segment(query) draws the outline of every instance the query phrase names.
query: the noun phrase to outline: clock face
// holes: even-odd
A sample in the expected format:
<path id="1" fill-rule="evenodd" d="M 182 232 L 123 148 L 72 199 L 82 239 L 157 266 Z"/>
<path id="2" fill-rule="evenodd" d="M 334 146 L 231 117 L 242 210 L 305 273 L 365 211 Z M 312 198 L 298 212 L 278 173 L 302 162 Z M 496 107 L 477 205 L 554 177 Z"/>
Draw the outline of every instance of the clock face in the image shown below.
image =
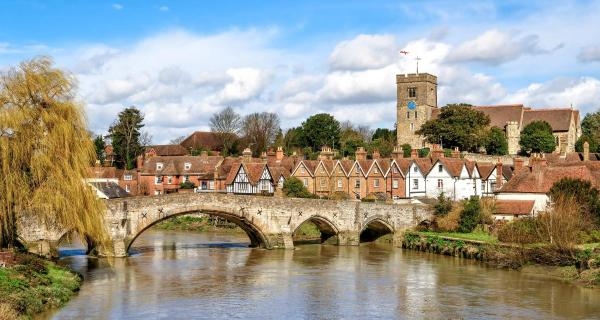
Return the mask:
<path id="1" fill-rule="evenodd" d="M 407 108 L 410 110 L 412 110 L 416 109 L 416 105 L 415 101 L 409 101 L 407 104 Z"/>

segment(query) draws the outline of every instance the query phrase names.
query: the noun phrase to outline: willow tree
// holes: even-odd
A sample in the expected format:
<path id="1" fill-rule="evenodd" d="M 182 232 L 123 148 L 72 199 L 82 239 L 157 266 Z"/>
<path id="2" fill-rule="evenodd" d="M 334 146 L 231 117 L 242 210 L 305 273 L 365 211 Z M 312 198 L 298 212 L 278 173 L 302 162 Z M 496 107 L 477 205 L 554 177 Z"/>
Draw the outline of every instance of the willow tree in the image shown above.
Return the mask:
<path id="1" fill-rule="evenodd" d="M 50 58 L 43 57 L 24 62 L 0 74 L 0 248 L 15 244 L 17 238 L 16 229 L 16 222 L 22 214 L 35 215 L 49 226 L 55 226 L 67 229 L 99 241 L 106 239 L 101 216 L 105 206 L 84 183 L 87 169 L 95 160 L 95 149 L 86 127 L 82 105 L 75 101 L 74 79 L 55 67 Z"/>

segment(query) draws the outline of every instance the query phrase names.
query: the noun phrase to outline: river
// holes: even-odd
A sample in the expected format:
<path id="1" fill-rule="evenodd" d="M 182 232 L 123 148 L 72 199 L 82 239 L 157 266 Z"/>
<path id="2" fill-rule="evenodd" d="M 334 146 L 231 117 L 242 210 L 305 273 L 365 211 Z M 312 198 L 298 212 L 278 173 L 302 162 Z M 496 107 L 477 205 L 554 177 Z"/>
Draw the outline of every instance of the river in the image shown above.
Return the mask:
<path id="1" fill-rule="evenodd" d="M 384 244 L 363 244 L 357 247 L 344 247 L 329 245 L 302 245 L 293 250 L 266 250 L 247 247 L 249 241 L 243 234 L 199 233 L 160 231 L 151 229 L 140 236 L 134 244 L 136 253 L 125 259 L 101 259 L 82 256 L 63 257 L 61 261 L 84 275 L 85 281 L 78 295 L 61 309 L 42 315 L 39 319 L 421 319 L 591 319 L 600 317 L 600 292 L 559 281 L 506 270 L 491 268 L 474 261 L 405 250 Z"/>

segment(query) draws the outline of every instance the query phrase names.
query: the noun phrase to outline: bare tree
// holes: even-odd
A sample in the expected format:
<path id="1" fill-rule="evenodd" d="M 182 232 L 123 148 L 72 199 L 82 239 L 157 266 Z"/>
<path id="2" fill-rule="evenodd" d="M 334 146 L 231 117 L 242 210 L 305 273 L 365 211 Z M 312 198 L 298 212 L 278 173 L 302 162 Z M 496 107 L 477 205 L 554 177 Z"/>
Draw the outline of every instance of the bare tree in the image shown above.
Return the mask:
<path id="1" fill-rule="evenodd" d="M 276 136 L 280 129 L 280 120 L 277 114 L 273 113 L 264 112 L 260 113 L 253 113 L 246 116 L 243 121 L 242 130 L 247 140 L 250 144 L 249 146 L 252 151 L 254 156 L 258 156 L 262 151 L 266 151 L 267 147 L 274 142 Z"/>
<path id="2" fill-rule="evenodd" d="M 363 140 L 364 141 L 368 143 L 369 141 L 370 143 L 373 134 L 373 130 L 371 130 L 369 126 L 358 126 L 356 129 L 356 130 L 361 136 Z"/>
<path id="3" fill-rule="evenodd" d="M 237 134 L 240 132 L 242 125 L 242 121 L 240 115 L 235 112 L 231 106 L 228 106 L 220 112 L 213 114 L 209 121 L 210 125 L 211 131 L 217 133 L 218 138 L 223 146 L 223 153 L 227 154 L 231 153 L 231 149 L 237 138 Z"/>
<path id="4" fill-rule="evenodd" d="M 170 140 L 169 144 L 174 144 L 172 145 L 179 144 L 184 140 L 185 140 L 186 137 L 184 136 L 180 136 L 176 138 Z"/>

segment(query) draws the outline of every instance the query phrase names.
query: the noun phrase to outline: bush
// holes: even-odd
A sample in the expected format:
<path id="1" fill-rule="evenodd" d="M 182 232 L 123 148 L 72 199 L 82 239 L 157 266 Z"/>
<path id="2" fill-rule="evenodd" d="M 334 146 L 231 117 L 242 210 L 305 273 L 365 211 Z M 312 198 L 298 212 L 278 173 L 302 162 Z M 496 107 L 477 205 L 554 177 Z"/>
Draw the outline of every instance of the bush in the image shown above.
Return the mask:
<path id="1" fill-rule="evenodd" d="M 481 209 L 480 201 L 478 196 L 473 196 L 465 202 L 464 207 L 460 214 L 460 218 L 459 223 L 458 232 L 465 233 L 469 233 L 473 231 L 478 224 L 480 215 Z"/>
<path id="2" fill-rule="evenodd" d="M 580 232 L 589 229 L 590 223 L 588 216 L 582 213 L 577 201 L 572 197 L 567 197 L 559 196 L 555 201 L 551 211 L 541 214 L 537 217 L 539 225 L 538 233 L 542 239 L 559 249 L 564 250 L 572 250 L 580 239 Z"/>
<path id="3" fill-rule="evenodd" d="M 537 231 L 539 227 L 537 219 L 531 218 L 524 218 L 520 219 L 514 220 L 498 229 L 498 240 L 504 242 L 522 244 L 528 244 L 540 242 L 540 239 Z"/>
<path id="4" fill-rule="evenodd" d="M 196 186 L 193 182 L 189 181 L 188 181 L 181 183 L 180 186 L 181 189 L 194 189 Z"/>
<path id="5" fill-rule="evenodd" d="M 433 205 L 434 209 L 434 215 L 437 217 L 443 217 L 447 215 L 452 209 L 452 202 L 443 192 L 438 196 L 437 201 L 437 203 Z"/>
<path id="6" fill-rule="evenodd" d="M 294 177 L 289 177 L 284 183 L 282 190 L 285 195 L 289 197 L 306 198 L 316 198 L 316 196 L 310 193 L 304 185 L 298 178 Z"/>
<path id="7" fill-rule="evenodd" d="M 448 232 L 454 232 L 458 229 L 460 217 L 463 207 L 461 203 L 458 203 L 446 216 L 440 217 L 436 217 L 435 222 L 437 231 Z"/>
<path id="8" fill-rule="evenodd" d="M 339 191 L 335 191 L 337 192 L 333 192 L 328 198 L 332 200 L 349 200 L 350 198 L 350 196 L 345 192 Z"/>

